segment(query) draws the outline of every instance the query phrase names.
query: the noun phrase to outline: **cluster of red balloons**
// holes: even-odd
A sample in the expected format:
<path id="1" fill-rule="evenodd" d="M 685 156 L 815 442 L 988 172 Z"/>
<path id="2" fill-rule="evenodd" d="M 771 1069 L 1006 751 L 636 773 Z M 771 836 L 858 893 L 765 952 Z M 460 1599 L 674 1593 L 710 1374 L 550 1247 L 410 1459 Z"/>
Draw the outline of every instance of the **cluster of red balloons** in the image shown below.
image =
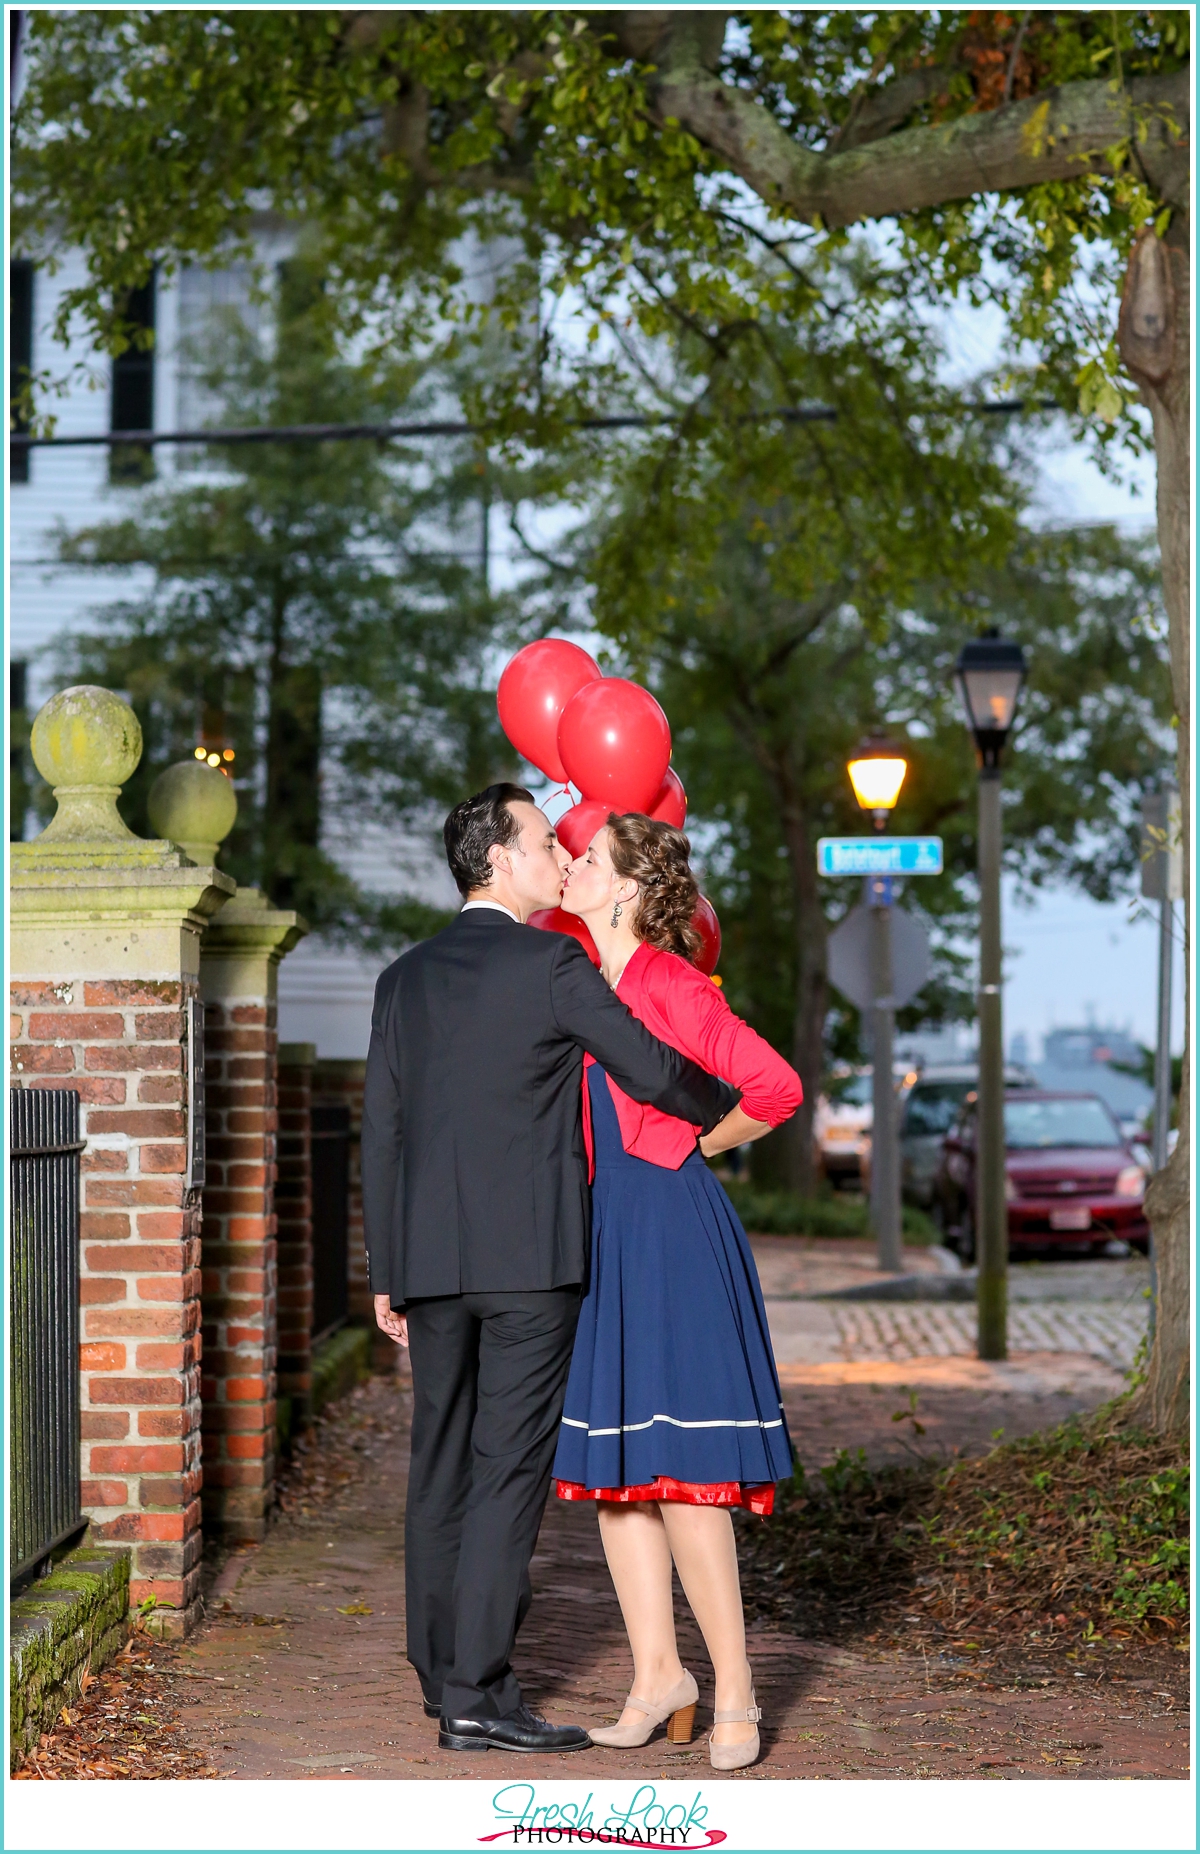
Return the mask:
<path id="1" fill-rule="evenodd" d="M 499 680 L 498 711 L 505 734 L 520 755 L 569 792 L 572 783 L 582 795 L 556 823 L 557 836 L 573 857 L 580 856 L 611 812 L 638 812 L 682 829 L 688 804 L 682 783 L 670 767 L 671 735 L 666 715 L 649 690 L 624 678 L 605 677 L 589 653 L 565 640 L 545 639 L 526 646 L 511 659 Z M 709 976 L 716 970 L 721 942 L 719 923 L 711 904 L 701 896 L 693 921 L 704 943 L 694 962 Z M 576 936 L 597 966 L 600 958 L 588 929 L 580 918 L 554 908 L 532 915 L 530 924 Z"/>

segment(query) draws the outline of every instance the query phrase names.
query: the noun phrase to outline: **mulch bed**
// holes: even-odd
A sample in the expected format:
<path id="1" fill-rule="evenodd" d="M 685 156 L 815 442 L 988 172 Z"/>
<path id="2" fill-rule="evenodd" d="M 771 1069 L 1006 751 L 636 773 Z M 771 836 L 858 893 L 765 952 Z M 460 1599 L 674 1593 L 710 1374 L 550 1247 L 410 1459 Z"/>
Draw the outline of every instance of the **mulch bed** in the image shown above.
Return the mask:
<path id="1" fill-rule="evenodd" d="M 798 1473 L 781 1491 L 774 1517 L 765 1525 L 741 1520 L 739 1546 L 748 1616 L 813 1637 L 878 1643 L 916 1654 L 956 1650 L 1046 1655 L 1086 1643 L 1186 1649 L 1188 1476 L 1185 1440 L 1152 1436 L 1121 1425 L 1120 1404 L 950 1467 L 931 1460 L 871 1468 L 862 1454 L 844 1454 L 817 1474 Z"/>
<path id="2" fill-rule="evenodd" d="M 76 1703 L 64 1708 L 52 1731 L 45 1734 L 13 1774 L 15 1780 L 136 1780 L 216 1778 L 219 1774 L 203 1752 L 184 1742 L 185 1727 L 171 1697 L 166 1673 L 174 1661 L 171 1648 L 135 1634 L 117 1659 L 96 1676 L 84 1674 L 84 1691 Z"/>

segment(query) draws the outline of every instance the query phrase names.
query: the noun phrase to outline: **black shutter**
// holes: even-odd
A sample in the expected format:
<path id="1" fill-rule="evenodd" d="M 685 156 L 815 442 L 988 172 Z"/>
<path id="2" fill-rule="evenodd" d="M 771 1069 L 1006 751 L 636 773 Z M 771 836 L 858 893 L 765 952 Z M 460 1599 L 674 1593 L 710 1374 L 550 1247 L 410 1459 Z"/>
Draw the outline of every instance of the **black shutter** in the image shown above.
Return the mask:
<path id="1" fill-rule="evenodd" d="M 33 264 L 26 260 L 11 260 L 10 265 L 10 401 L 14 401 L 25 385 L 32 371 L 33 359 Z M 13 483 L 29 482 L 29 453 L 27 448 L 10 446 L 10 478 Z M 10 432 L 28 433 L 29 419 L 14 413 L 10 404 Z"/>
<path id="2" fill-rule="evenodd" d="M 154 348 L 132 344 L 112 362 L 110 431 L 151 431 L 154 426 Z M 126 485 L 143 483 L 153 475 L 153 453 L 148 445 L 113 445 L 110 454 L 109 482 Z M 155 327 L 155 280 L 152 274 L 148 282 L 130 293 L 124 308 L 124 319 L 135 328 L 153 334 Z"/>
<path id="3" fill-rule="evenodd" d="M 27 662 L 22 659 L 9 659 L 10 786 L 9 834 L 11 842 L 23 840 L 26 816 L 31 802 L 29 763 L 27 703 Z"/>

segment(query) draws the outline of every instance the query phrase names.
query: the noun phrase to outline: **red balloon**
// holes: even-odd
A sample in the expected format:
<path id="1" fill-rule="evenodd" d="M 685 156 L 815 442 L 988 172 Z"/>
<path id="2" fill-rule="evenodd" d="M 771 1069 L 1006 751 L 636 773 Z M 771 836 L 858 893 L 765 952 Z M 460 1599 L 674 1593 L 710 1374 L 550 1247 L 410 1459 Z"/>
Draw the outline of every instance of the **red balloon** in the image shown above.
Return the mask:
<path id="1" fill-rule="evenodd" d="M 701 894 L 690 923 L 701 935 L 702 945 L 692 961 L 706 976 L 712 976 L 719 961 L 721 949 L 721 930 L 717 915 L 708 899 Z"/>
<path id="2" fill-rule="evenodd" d="M 600 967 L 600 956 L 589 930 L 581 917 L 567 913 L 560 907 L 536 911 L 530 916 L 528 924 L 541 929 L 571 935 L 579 941 L 594 966 Z"/>
<path id="3" fill-rule="evenodd" d="M 667 770 L 672 745 L 667 717 L 653 696 L 645 688 L 621 678 L 603 678 L 580 687 L 567 704 L 558 727 L 558 751 L 568 776 L 587 798 L 602 802 L 615 812 L 646 812 L 656 798 Z"/>
<path id="4" fill-rule="evenodd" d="M 599 667 L 587 652 L 566 640 L 544 639 L 524 647 L 506 665 L 498 685 L 497 702 L 501 725 L 512 746 L 547 777 L 565 783 L 567 775 L 557 749 L 557 731 L 561 715 L 574 694 L 589 683 L 602 679 Z"/>
<path id="5" fill-rule="evenodd" d="M 581 856 L 596 833 L 606 822 L 612 809 L 610 805 L 593 800 L 584 800 L 572 807 L 559 818 L 555 826 L 559 840 L 574 859 Z"/>
<path id="6" fill-rule="evenodd" d="M 682 830 L 687 816 L 687 798 L 682 782 L 672 768 L 668 766 L 664 779 L 651 809 L 648 814 L 653 819 L 665 822 Z"/>

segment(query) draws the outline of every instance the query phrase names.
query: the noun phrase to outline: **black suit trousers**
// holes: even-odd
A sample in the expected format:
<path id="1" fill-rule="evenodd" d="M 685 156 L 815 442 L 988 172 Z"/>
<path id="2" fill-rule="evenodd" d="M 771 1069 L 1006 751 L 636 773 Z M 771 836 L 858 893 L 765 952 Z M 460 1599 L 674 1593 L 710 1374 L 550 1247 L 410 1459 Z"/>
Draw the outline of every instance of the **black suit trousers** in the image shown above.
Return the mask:
<path id="1" fill-rule="evenodd" d="M 475 1293 L 410 1301 L 406 1308 L 414 1389 L 411 1465 L 406 1512 L 406 1589 L 408 1658 L 418 1672 L 425 1697 L 450 1717 L 509 1717 L 522 1702 L 510 1661 L 515 1638 L 532 1599 L 529 1566 L 546 1502 L 581 1295 L 576 1286 L 538 1291 Z"/>

